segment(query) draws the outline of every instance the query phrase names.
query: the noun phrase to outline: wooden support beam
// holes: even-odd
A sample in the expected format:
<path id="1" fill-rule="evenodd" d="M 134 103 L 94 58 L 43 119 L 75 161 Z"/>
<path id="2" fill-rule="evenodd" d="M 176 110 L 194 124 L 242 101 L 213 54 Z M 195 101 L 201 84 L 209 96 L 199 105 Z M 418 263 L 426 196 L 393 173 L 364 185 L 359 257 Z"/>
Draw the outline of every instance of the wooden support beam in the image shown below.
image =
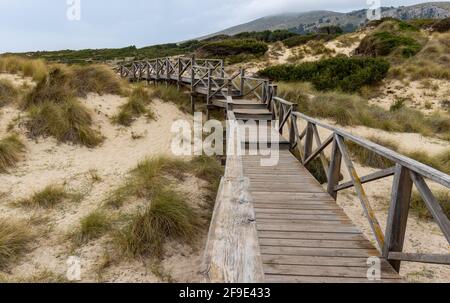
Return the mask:
<path id="1" fill-rule="evenodd" d="M 333 142 L 334 137 L 333 135 L 329 135 L 331 136 L 325 140 L 324 143 L 319 146 L 304 162 L 303 165 L 307 165 L 320 154 L 322 154 L 324 149 Z M 327 168 L 325 171 L 327 172 Z"/>
<path id="2" fill-rule="evenodd" d="M 390 252 L 388 256 L 388 259 L 392 261 L 404 261 L 421 263 L 438 264 L 443 264 L 450 265 L 450 254 L 445 255 L 431 254 L 404 253 L 400 252 Z"/>
<path id="3" fill-rule="evenodd" d="M 403 248 L 409 211 L 410 205 L 412 186 L 412 181 L 410 177 L 409 170 L 397 163 L 395 171 L 395 175 L 392 190 L 392 194 L 390 207 L 388 215 L 386 230 L 386 240 L 383 249 L 383 257 L 388 259 L 391 252 L 402 252 Z M 397 260 L 388 260 L 398 273 L 400 270 L 401 261 Z"/>
<path id="4" fill-rule="evenodd" d="M 381 251 L 384 246 L 384 235 L 382 231 L 381 227 L 378 221 L 375 216 L 375 214 L 372 209 L 367 196 L 363 187 L 360 181 L 360 179 L 354 167 L 349 155 L 342 136 L 336 136 L 336 141 L 342 154 L 342 158 L 343 158 L 355 187 L 356 191 L 372 230 L 379 247 Z"/>
<path id="5" fill-rule="evenodd" d="M 378 180 L 384 178 L 391 176 L 395 174 L 395 167 L 390 167 L 392 168 L 385 169 L 368 175 L 363 177 L 361 177 L 361 184 L 363 184 Z M 352 181 L 338 185 L 335 188 L 336 191 L 341 191 L 350 188 L 352 188 L 354 185 Z"/>
<path id="6" fill-rule="evenodd" d="M 312 152 L 313 142 L 314 131 L 311 123 L 308 123 L 307 126 L 306 130 L 306 134 L 304 146 L 303 161 L 304 162 L 310 157 Z"/>
<path id="7" fill-rule="evenodd" d="M 327 192 L 331 195 L 329 196 L 333 197 L 335 201 L 337 198 L 337 192 L 334 188 L 339 184 L 340 178 L 341 167 L 342 155 L 336 140 L 337 136 L 338 135 L 334 135 L 334 139 L 333 144 L 331 160 L 329 169 L 328 174 L 329 179 L 328 181 L 328 185 Z"/>
<path id="8" fill-rule="evenodd" d="M 433 216 L 436 222 L 440 228 L 449 244 L 450 242 L 450 223 L 449 219 L 445 214 L 442 208 L 439 203 L 436 199 L 428 186 L 425 181 L 423 177 L 413 172 L 410 173 L 411 178 L 423 199 L 428 209 Z"/>

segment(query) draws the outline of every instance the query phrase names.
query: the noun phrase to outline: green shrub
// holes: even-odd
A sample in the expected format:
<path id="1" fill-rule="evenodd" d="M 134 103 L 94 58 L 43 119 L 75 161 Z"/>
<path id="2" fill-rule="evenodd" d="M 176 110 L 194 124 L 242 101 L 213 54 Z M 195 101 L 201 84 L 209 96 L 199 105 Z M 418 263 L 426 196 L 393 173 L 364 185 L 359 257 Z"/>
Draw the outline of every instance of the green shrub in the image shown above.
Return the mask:
<path id="1" fill-rule="evenodd" d="M 205 44 L 197 50 L 197 54 L 201 57 L 206 58 L 225 58 L 230 56 L 234 56 L 244 54 L 251 54 L 259 56 L 263 55 L 267 52 L 268 48 L 267 44 L 263 42 L 252 39 L 232 39 L 228 40 L 218 41 L 209 42 Z"/>
<path id="2" fill-rule="evenodd" d="M 368 58 L 355 58 L 339 57 L 337 58 L 327 59 L 316 62 L 310 62 L 297 65 L 280 65 L 269 67 L 259 72 L 260 75 L 278 81 L 307 81 L 313 83 L 316 89 L 321 90 L 328 90 L 339 89 L 346 92 L 353 92 L 358 90 L 364 86 L 374 84 L 382 80 L 386 76 L 390 66 L 388 62 L 382 59 Z"/>
<path id="3" fill-rule="evenodd" d="M 422 48 L 422 46 L 419 42 L 412 38 L 388 32 L 376 32 L 376 33 L 366 36 L 361 42 L 360 46 L 355 50 L 356 54 L 361 55 L 377 57 L 378 56 L 387 56 L 391 54 L 396 50 L 399 49 L 403 57 L 408 58 L 413 56 L 417 54 Z"/>
<path id="4" fill-rule="evenodd" d="M 0 107 L 4 106 L 17 100 L 19 93 L 18 91 L 10 81 L 2 79 L 0 79 Z"/>
<path id="5" fill-rule="evenodd" d="M 11 135 L 1 140 L 0 141 L 0 173 L 6 173 L 8 168 L 14 167 L 19 160 L 21 156 L 25 151 L 25 146 L 21 139 L 16 135 Z"/>
<path id="6" fill-rule="evenodd" d="M 432 25 L 432 29 L 433 31 L 442 32 L 446 32 L 450 30 L 450 17 L 444 19 L 442 19 L 436 22 Z"/>
<path id="7" fill-rule="evenodd" d="M 238 39 L 254 39 L 259 41 L 263 41 L 267 43 L 271 43 L 284 40 L 298 35 L 287 30 L 277 30 L 273 31 L 267 30 L 266 31 L 254 32 L 243 32 L 235 35 L 231 38 Z M 221 37 L 223 38 L 219 40 L 228 39 L 225 37 Z"/>
<path id="8" fill-rule="evenodd" d="M 294 36 L 287 39 L 283 40 L 283 43 L 286 47 L 291 48 L 298 46 L 304 45 L 311 41 L 329 41 L 337 37 L 333 34 L 319 33 L 315 33 L 317 34 L 310 34 Z"/>

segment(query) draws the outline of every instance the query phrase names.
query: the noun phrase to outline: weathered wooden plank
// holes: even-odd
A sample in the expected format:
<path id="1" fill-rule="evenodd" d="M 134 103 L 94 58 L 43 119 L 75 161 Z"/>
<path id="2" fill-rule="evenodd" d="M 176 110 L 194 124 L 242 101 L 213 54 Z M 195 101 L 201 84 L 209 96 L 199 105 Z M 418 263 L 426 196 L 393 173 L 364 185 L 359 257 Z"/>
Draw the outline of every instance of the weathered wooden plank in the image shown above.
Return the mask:
<path id="1" fill-rule="evenodd" d="M 347 233 L 311 232 L 287 231 L 267 231 L 259 230 L 258 233 L 259 238 L 291 239 L 319 240 L 327 240 L 358 241 L 367 240 L 362 234 L 354 233 Z"/>
<path id="2" fill-rule="evenodd" d="M 443 255 L 433 254 L 424 254 L 410 253 L 394 252 L 390 252 L 388 256 L 389 261 L 395 260 L 402 261 L 417 262 L 421 263 L 438 264 L 443 264 L 450 265 L 450 254 Z"/>
<path id="3" fill-rule="evenodd" d="M 287 210 L 285 209 L 294 210 L 326 210 L 343 211 L 337 207 L 338 206 L 328 205 L 310 205 L 304 204 L 306 205 L 296 204 L 297 205 L 291 204 L 269 203 L 258 203 L 255 207 L 259 209 L 266 209 L 283 210 L 281 209 Z"/>
<path id="4" fill-rule="evenodd" d="M 265 208 L 258 205 L 255 205 L 254 208 L 255 208 L 255 212 L 261 214 L 261 213 L 280 214 L 285 214 L 310 215 L 321 215 L 334 216 L 343 215 L 343 211 L 338 209 L 303 209 L 281 208 L 271 208 L 273 207 Z"/>
<path id="5" fill-rule="evenodd" d="M 259 244 L 265 246 L 271 246 L 294 247 L 319 248 L 344 248 L 355 249 L 362 248 L 373 249 L 373 245 L 366 240 L 360 241 L 349 241 L 327 240 L 310 240 L 288 239 L 281 239 L 261 238 Z"/>
<path id="6" fill-rule="evenodd" d="M 268 283 L 334 283 L 338 284 L 343 283 L 401 283 L 403 280 L 395 279 L 382 279 L 378 281 L 372 281 L 365 278 L 356 278 L 334 277 L 318 277 L 306 276 L 284 275 L 278 275 L 266 274 L 265 282 Z"/>
<path id="7" fill-rule="evenodd" d="M 300 220 L 333 221 L 350 221 L 350 219 L 343 214 L 335 215 L 304 215 L 294 214 L 290 212 L 282 213 L 278 213 L 268 212 L 268 213 L 256 211 L 256 218 L 259 219 L 259 218 L 264 219 L 281 219 L 296 220 Z"/>
<path id="8" fill-rule="evenodd" d="M 354 267 L 368 268 L 368 259 L 365 257 L 336 257 L 304 256 L 297 256 L 275 255 L 263 255 L 262 260 L 264 264 L 296 265 L 302 265 L 325 266 L 340 266 L 349 268 Z M 387 269 L 393 271 L 392 266 L 386 261 L 380 258 L 381 264 L 381 269 Z"/>
<path id="9" fill-rule="evenodd" d="M 307 220 L 287 219 L 265 218 L 261 218 L 257 217 L 256 222 L 259 224 L 265 224 L 263 223 L 272 224 L 304 224 L 311 225 L 336 226 L 352 226 L 352 224 L 350 220 L 333 221 L 327 220 Z"/>
<path id="10" fill-rule="evenodd" d="M 378 251 L 374 249 L 347 249 L 339 248 L 341 249 L 331 248 L 316 248 L 294 247 L 283 247 L 265 246 L 261 245 L 260 248 L 262 254 L 279 255 L 309 256 L 337 257 L 368 257 L 374 256 L 378 257 L 379 255 Z"/>
<path id="11" fill-rule="evenodd" d="M 341 233 L 355 233 L 360 234 L 359 230 L 353 226 L 326 226 L 316 225 L 294 224 L 272 224 L 264 223 L 258 224 L 257 222 L 257 231 L 287 231 L 310 232 L 318 232 Z"/>
<path id="12" fill-rule="evenodd" d="M 368 268 L 352 267 L 353 268 L 334 266 L 316 266 L 294 265 L 263 264 L 263 267 L 265 274 L 288 275 L 308 276 L 327 277 L 335 277 L 358 278 L 367 278 Z M 396 272 L 392 270 L 381 270 L 381 278 L 398 279 L 400 278 Z"/>

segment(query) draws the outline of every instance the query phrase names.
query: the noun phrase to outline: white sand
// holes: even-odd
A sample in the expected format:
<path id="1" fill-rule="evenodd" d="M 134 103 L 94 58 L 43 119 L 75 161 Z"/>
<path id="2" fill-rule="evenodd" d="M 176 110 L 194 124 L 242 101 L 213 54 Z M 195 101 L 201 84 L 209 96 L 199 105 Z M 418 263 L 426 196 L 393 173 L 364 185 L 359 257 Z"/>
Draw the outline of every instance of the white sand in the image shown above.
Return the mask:
<path id="1" fill-rule="evenodd" d="M 15 127 L 26 141 L 27 152 L 23 161 L 7 175 L 1 175 L 0 190 L 0 216 L 28 219 L 32 217 L 44 219 L 43 224 L 33 227 L 42 235 L 35 240 L 29 253 L 12 269 L 8 279 L 28 278 L 45 270 L 64 276 L 67 269 L 66 260 L 72 255 L 80 257 L 82 264 L 82 279 L 86 282 L 104 281 L 117 282 L 160 282 L 161 278 L 153 274 L 149 266 L 140 261 L 120 261 L 107 268 L 101 278 L 97 274 L 97 266 L 101 263 L 107 249 L 113 250 L 109 236 L 94 241 L 79 249 L 72 250 L 71 242 L 66 235 L 76 228 L 81 218 L 100 207 L 107 195 L 124 181 L 128 171 L 145 157 L 164 154 L 170 156 L 171 135 L 170 130 L 173 121 L 180 119 L 192 120 L 189 116 L 180 112 L 173 104 L 155 100 L 152 107 L 158 118 L 157 121 L 148 121 L 143 117 L 139 119 L 129 128 L 112 125 L 109 118 L 117 112 L 119 106 L 127 102 L 125 98 L 110 95 L 102 96 L 91 94 L 82 101 L 92 112 L 95 124 L 106 138 L 104 143 L 97 148 L 93 149 L 67 144 L 59 144 L 52 138 L 40 138 L 36 142 L 26 139 L 24 127 Z M 201 280 L 198 271 L 201 258 L 201 248 L 206 234 L 206 230 L 199 237 L 196 250 L 173 243 L 167 246 L 168 254 L 163 262 L 164 272 L 171 273 L 171 279 L 185 282 Z M 79 203 L 68 202 L 49 211 L 40 210 L 32 211 L 13 207 L 11 203 L 42 189 L 47 185 L 55 183 L 63 185 L 71 191 L 84 194 L 83 200 Z M 202 201 L 204 182 L 191 176 L 179 185 L 196 208 Z M 6 127 L 20 112 L 11 105 L 2 109 L 3 114 L 0 119 L 0 137 L 6 136 Z M 137 201 L 132 205 L 124 208 L 124 211 L 145 205 L 144 201 Z M 94 171 L 101 178 L 101 182 L 93 182 L 90 174 Z"/>

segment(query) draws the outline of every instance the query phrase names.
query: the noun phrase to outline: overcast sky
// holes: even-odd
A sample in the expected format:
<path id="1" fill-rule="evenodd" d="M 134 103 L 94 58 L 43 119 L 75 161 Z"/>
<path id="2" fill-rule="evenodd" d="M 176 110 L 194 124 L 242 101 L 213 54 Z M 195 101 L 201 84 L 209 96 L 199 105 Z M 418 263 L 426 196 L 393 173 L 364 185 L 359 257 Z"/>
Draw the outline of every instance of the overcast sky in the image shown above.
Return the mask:
<path id="1" fill-rule="evenodd" d="M 0 0 L 0 53 L 12 51 L 53 50 L 66 49 L 101 48 L 122 47 L 135 45 L 139 47 L 168 42 L 177 42 L 209 34 L 268 15 L 286 12 L 300 12 L 314 10 L 331 10 L 345 12 L 368 7 L 367 0 L 36 0 Z M 82 18 L 78 21 L 70 21 L 67 16 L 68 8 L 73 8 L 67 2 L 80 1 Z M 381 0 L 381 6 L 399 6 L 433 1 L 395 0 Z"/>

